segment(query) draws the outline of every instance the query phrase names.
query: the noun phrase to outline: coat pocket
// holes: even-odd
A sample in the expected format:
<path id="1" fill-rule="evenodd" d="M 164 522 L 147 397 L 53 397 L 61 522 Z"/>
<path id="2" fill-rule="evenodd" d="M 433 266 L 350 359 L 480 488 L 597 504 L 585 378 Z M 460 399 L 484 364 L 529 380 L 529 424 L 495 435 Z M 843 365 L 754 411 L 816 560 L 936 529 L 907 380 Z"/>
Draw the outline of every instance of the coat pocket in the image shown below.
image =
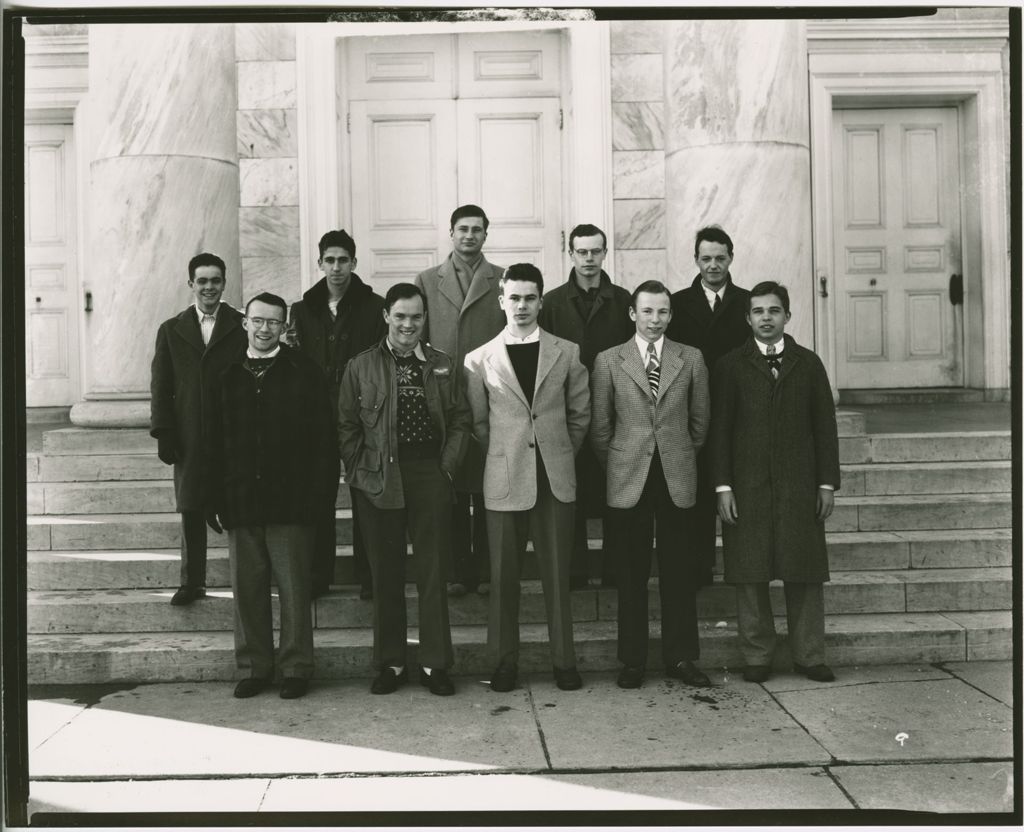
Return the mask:
<path id="1" fill-rule="evenodd" d="M 383 394 L 379 393 L 375 387 L 366 384 L 360 396 L 360 417 L 365 427 L 371 428 L 375 426 L 380 419 L 380 415 L 383 409 L 384 398 Z"/>
<path id="2" fill-rule="evenodd" d="M 509 495 L 511 490 L 507 459 L 505 455 L 495 455 L 487 454 L 484 470 L 483 491 L 485 498 L 494 499 L 506 499 Z"/>
<path id="3" fill-rule="evenodd" d="M 382 456 L 379 450 L 371 449 L 364 449 L 359 455 L 355 468 L 352 472 L 351 477 L 346 477 L 348 485 L 359 489 L 370 495 L 376 495 L 383 492 Z"/>

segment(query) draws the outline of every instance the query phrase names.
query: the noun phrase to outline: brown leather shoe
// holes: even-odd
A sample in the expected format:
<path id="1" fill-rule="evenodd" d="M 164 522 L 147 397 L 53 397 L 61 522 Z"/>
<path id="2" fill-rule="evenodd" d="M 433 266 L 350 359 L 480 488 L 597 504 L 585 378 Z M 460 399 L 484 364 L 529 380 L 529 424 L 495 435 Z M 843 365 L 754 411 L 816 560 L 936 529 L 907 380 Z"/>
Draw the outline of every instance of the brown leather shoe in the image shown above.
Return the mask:
<path id="1" fill-rule="evenodd" d="M 408 669 L 403 667 L 402 671 L 398 674 L 390 667 L 384 667 L 371 684 L 371 693 L 377 695 L 389 694 L 395 692 L 400 686 L 405 684 L 408 678 Z"/>
<path id="2" fill-rule="evenodd" d="M 688 685 L 705 687 L 711 685 L 709 677 L 701 670 L 694 665 L 692 661 L 687 660 L 679 662 L 675 665 L 666 669 L 666 676 L 678 679 Z"/>
<path id="3" fill-rule="evenodd" d="M 442 669 L 433 669 L 428 675 L 422 667 L 420 670 L 420 684 L 428 688 L 431 694 L 442 696 L 447 696 L 454 695 L 455 691 L 455 687 L 446 670 Z"/>
<path id="4" fill-rule="evenodd" d="M 502 665 L 493 672 L 491 676 L 490 683 L 491 690 L 498 692 L 507 692 L 515 689 L 517 678 L 517 669 L 516 665 Z"/>
<path id="5" fill-rule="evenodd" d="M 177 606 L 185 606 L 189 605 L 195 601 L 206 597 L 206 593 L 205 588 L 192 586 L 182 586 L 173 594 L 170 604 Z"/>
<path id="6" fill-rule="evenodd" d="M 810 666 L 803 666 L 794 662 L 793 667 L 794 672 L 801 674 L 811 680 L 821 682 L 830 682 L 835 681 L 835 676 L 832 670 L 826 664 L 821 664 Z"/>
<path id="7" fill-rule="evenodd" d="M 240 680 L 235 687 L 233 694 L 235 698 L 250 698 L 257 695 L 269 687 L 271 683 L 270 679 L 253 677 Z"/>
<path id="8" fill-rule="evenodd" d="M 749 682 L 760 683 L 767 681 L 771 675 L 771 667 L 766 665 L 747 665 L 743 672 L 743 679 Z"/>

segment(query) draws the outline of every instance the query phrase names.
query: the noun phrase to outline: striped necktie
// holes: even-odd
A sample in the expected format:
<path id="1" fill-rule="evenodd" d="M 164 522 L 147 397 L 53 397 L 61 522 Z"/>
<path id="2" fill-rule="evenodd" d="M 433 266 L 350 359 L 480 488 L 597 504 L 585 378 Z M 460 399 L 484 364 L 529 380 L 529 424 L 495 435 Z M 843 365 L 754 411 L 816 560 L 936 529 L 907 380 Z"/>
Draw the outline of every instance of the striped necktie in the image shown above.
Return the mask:
<path id="1" fill-rule="evenodd" d="M 780 360 L 777 355 L 776 348 L 773 344 L 766 347 L 766 356 L 773 379 L 777 379 L 779 375 L 780 364 Z"/>
<path id="2" fill-rule="evenodd" d="M 655 347 L 654 343 L 649 343 L 647 351 L 648 360 L 647 367 L 647 375 L 650 387 L 654 398 L 656 399 L 658 395 L 660 378 L 660 364 Z"/>

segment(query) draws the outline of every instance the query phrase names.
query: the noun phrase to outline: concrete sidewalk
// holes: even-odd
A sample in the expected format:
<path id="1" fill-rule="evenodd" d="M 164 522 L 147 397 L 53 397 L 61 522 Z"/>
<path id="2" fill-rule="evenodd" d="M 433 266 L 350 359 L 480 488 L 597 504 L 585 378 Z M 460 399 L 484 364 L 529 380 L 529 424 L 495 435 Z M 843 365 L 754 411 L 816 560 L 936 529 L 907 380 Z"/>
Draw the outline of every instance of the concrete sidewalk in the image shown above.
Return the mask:
<path id="1" fill-rule="evenodd" d="M 528 676 L 511 694 L 496 694 L 478 677 L 456 677 L 457 696 L 439 699 L 414 683 L 389 696 L 370 696 L 366 679 L 315 683 L 306 699 L 286 702 L 270 691 L 250 700 L 234 700 L 231 683 L 193 683 L 29 689 L 31 812 L 277 812 L 761 809 L 887 809 L 944 812 L 1005 812 L 1013 810 L 1012 666 L 1009 661 L 837 668 L 838 682 L 823 685 L 783 672 L 762 685 L 747 683 L 733 671 L 710 670 L 714 687 L 699 689 L 651 675 L 640 690 L 619 690 L 611 673 L 585 674 L 582 691 L 559 692 L 549 675 Z"/>

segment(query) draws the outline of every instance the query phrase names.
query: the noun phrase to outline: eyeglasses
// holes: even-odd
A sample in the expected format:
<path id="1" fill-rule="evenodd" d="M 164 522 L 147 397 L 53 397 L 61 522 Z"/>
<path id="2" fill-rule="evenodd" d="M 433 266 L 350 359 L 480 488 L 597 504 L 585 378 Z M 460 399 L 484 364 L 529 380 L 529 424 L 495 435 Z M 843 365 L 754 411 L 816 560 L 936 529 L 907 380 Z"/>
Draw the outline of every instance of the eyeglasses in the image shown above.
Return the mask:
<path id="1" fill-rule="evenodd" d="M 282 320 L 274 319 L 267 319 L 259 317 L 247 317 L 248 320 L 256 330 L 262 329 L 265 324 L 271 331 L 277 331 L 286 323 Z"/>
<path id="2" fill-rule="evenodd" d="M 596 257 L 602 254 L 606 250 L 602 248 L 603 249 L 574 249 L 575 254 L 581 257 L 585 257 L 589 255 Z"/>

